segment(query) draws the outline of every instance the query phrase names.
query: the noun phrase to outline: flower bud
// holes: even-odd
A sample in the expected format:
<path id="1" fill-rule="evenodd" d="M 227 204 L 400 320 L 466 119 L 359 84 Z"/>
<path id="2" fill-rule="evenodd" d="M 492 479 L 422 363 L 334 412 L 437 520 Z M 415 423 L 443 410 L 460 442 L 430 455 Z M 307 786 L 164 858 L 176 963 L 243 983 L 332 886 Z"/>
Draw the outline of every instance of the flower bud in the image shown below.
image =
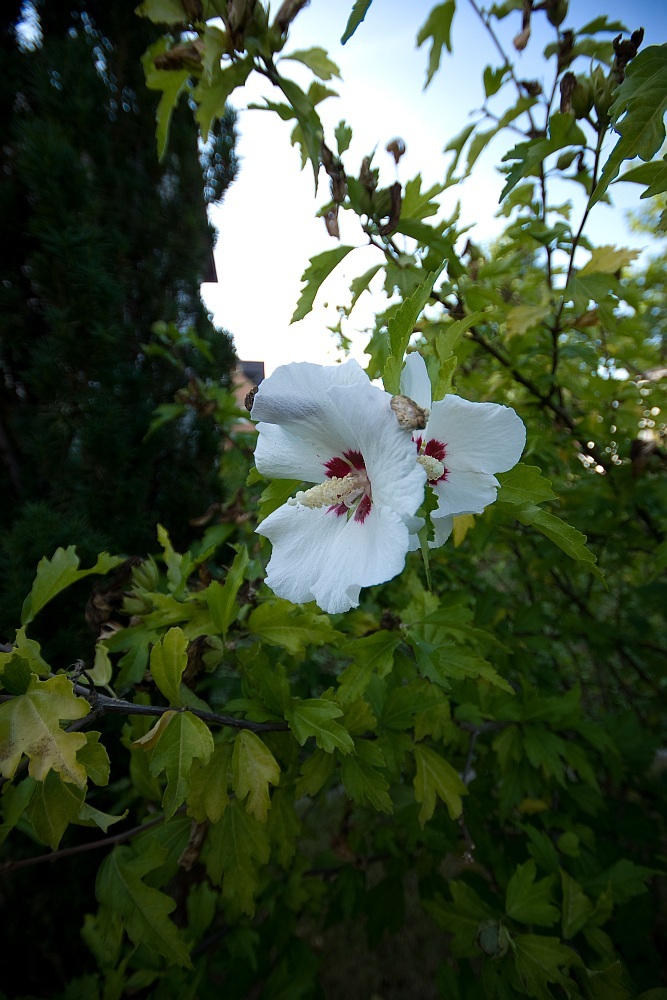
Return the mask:
<path id="1" fill-rule="evenodd" d="M 590 112 L 593 106 L 593 88 L 591 82 L 586 76 L 578 75 L 572 93 L 572 108 L 577 119 L 585 118 Z"/>

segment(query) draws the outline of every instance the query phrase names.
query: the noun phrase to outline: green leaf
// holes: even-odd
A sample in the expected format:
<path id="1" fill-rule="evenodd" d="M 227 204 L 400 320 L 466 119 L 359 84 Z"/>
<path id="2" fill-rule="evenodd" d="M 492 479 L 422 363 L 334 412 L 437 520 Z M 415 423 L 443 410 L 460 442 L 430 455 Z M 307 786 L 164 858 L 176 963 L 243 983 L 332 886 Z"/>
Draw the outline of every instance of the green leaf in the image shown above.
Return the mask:
<path id="1" fill-rule="evenodd" d="M 187 655 L 188 641 L 182 630 L 177 627 L 172 627 L 164 636 L 161 641 L 153 646 L 150 657 L 150 669 L 152 677 L 161 693 L 166 697 L 171 706 L 180 707 L 182 703 L 180 691 L 181 677 L 187 665 Z"/>
<path id="2" fill-rule="evenodd" d="M 162 859 L 159 849 L 155 846 L 149 856 L 137 856 L 129 846 L 117 846 L 103 861 L 96 878 L 96 894 L 100 903 L 123 918 L 127 934 L 135 945 L 145 944 L 170 961 L 188 968 L 192 967 L 187 949 L 176 928 L 168 916 L 176 907 L 175 901 L 160 891 L 145 884 L 143 877 L 161 865 Z"/>
<path id="3" fill-rule="evenodd" d="M 567 146 L 585 147 L 587 143 L 585 135 L 576 123 L 574 115 L 557 112 L 549 119 L 549 137 L 532 139 L 527 142 L 519 143 L 503 157 L 503 161 L 515 161 L 508 171 L 506 183 L 500 197 L 501 202 L 522 178 L 529 176 L 539 176 L 539 171 L 545 159 L 551 154 Z"/>
<path id="4" fill-rule="evenodd" d="M 76 820 L 77 825 L 100 828 L 105 834 L 111 826 L 127 818 L 128 812 L 127 808 L 122 814 L 111 814 L 105 813 L 95 808 L 85 801 L 81 805 Z"/>
<path id="5" fill-rule="evenodd" d="M 325 785 L 333 773 L 335 766 L 335 759 L 333 755 L 317 748 L 312 755 L 302 764 L 300 776 L 296 786 L 295 793 L 296 797 L 309 796 L 314 798 Z"/>
<path id="6" fill-rule="evenodd" d="M 563 987 L 567 996 L 574 983 L 561 970 L 580 961 L 574 951 L 562 944 L 557 938 L 529 934 L 527 935 L 518 935 L 513 939 L 516 970 L 529 996 L 533 997 L 537 1000 L 553 1000 L 553 996 L 548 987 L 548 983 L 557 983 Z"/>
<path id="7" fill-rule="evenodd" d="M 145 0 L 135 8 L 135 12 L 138 16 L 150 19 L 153 23 L 164 24 L 184 24 L 187 20 L 182 3 L 178 0 Z"/>
<path id="8" fill-rule="evenodd" d="M 556 516 L 545 511 L 530 502 L 519 507 L 515 512 L 516 518 L 525 525 L 533 525 L 565 552 L 570 557 L 583 563 L 602 580 L 603 578 L 596 564 L 596 557 L 586 546 L 586 536 L 582 533 Z"/>
<path id="9" fill-rule="evenodd" d="M 517 867 L 507 886 L 506 899 L 506 912 L 509 917 L 524 924 L 536 924 L 540 926 L 550 926 L 558 920 L 559 910 L 551 903 L 554 877 L 550 875 L 536 882 L 536 866 L 532 859 Z"/>
<path id="10" fill-rule="evenodd" d="M 258 866 L 268 862 L 270 853 L 268 825 L 258 821 L 253 815 L 246 812 L 241 803 L 237 799 L 233 799 L 223 815 L 222 821 L 211 828 L 207 840 L 205 859 L 208 874 L 214 884 L 223 883 L 223 896 L 232 907 L 252 917 L 255 907 L 254 900 L 259 884 Z"/>
<path id="11" fill-rule="evenodd" d="M 341 245 L 317 255 L 311 258 L 310 262 L 301 279 L 304 284 L 294 313 L 290 322 L 294 323 L 304 318 L 312 309 L 316 295 L 325 280 L 354 247 L 345 245 Z"/>
<path id="12" fill-rule="evenodd" d="M 353 663 L 344 670 L 339 678 L 338 698 L 343 705 L 349 704 L 363 695 L 374 674 L 381 678 L 386 677 L 393 667 L 395 651 L 402 641 L 400 635 L 384 630 L 380 630 L 370 635 L 360 638 L 348 644 L 346 651 L 353 659 Z"/>
<path id="13" fill-rule="evenodd" d="M 210 77 L 203 76 L 192 93 L 193 98 L 197 104 L 195 117 L 200 126 L 202 137 L 206 142 L 214 119 L 224 117 L 227 101 L 236 88 L 244 85 L 254 66 L 252 57 L 248 56 L 223 68 L 217 67 Z"/>
<path id="14" fill-rule="evenodd" d="M 335 642 L 339 635 L 333 628 L 327 615 L 311 611 L 301 610 L 290 602 L 276 599 L 260 605 L 254 609 L 248 619 L 247 625 L 249 632 L 271 645 L 276 645 L 285 649 L 293 656 L 304 654 L 309 646 L 320 646 L 327 643 Z"/>
<path id="15" fill-rule="evenodd" d="M 593 904 L 584 893 L 580 885 L 563 870 L 561 870 L 562 893 L 563 897 L 562 908 L 562 933 L 564 938 L 571 939 L 586 925 L 594 910 Z"/>
<path id="16" fill-rule="evenodd" d="M 253 814 L 259 822 L 265 822 L 271 805 L 269 785 L 278 785 L 280 778 L 280 769 L 273 755 L 259 737 L 251 731 L 241 730 L 235 738 L 232 762 L 233 773 L 232 784 L 237 797 L 241 801 L 247 797 L 246 811 Z"/>
<path id="17" fill-rule="evenodd" d="M 293 798 L 283 790 L 278 790 L 273 794 L 272 805 L 268 818 L 268 829 L 270 842 L 275 847 L 275 856 L 283 869 L 288 869 L 296 852 L 296 841 L 301 829 L 301 823 L 295 809 Z"/>
<path id="18" fill-rule="evenodd" d="M 519 462 L 511 471 L 497 475 L 501 488 L 498 495 L 498 502 L 519 505 L 526 503 L 538 504 L 544 501 L 557 499 L 551 488 L 551 482 L 541 475 L 541 471 L 538 467 L 525 465 Z"/>
<path id="19" fill-rule="evenodd" d="M 104 552 L 100 554 L 94 566 L 85 570 L 79 570 L 79 559 L 73 545 L 64 549 L 59 547 L 50 560 L 44 557 L 39 562 L 35 579 L 30 593 L 24 602 L 21 617 L 21 625 L 26 625 L 32 621 L 37 613 L 60 592 L 74 583 L 92 574 L 105 574 L 124 561 L 122 557 L 113 557 Z"/>
<path id="20" fill-rule="evenodd" d="M 210 759 L 205 764 L 195 760 L 190 776 L 190 788 L 187 812 L 199 822 L 209 821 L 214 824 L 219 822 L 229 803 L 228 789 L 229 773 L 233 747 L 228 743 L 219 743 L 215 747 Z"/>
<path id="21" fill-rule="evenodd" d="M 451 26 L 456 7 L 455 0 L 445 0 L 445 2 L 434 7 L 430 12 L 426 21 L 419 31 L 417 37 L 417 44 L 419 48 L 428 38 L 432 39 L 426 81 L 424 87 L 426 89 L 439 68 L 443 45 L 451 54 Z"/>
<path id="22" fill-rule="evenodd" d="M 26 627 L 24 625 L 16 631 L 16 635 L 9 652 L 0 652 L 0 675 L 14 658 L 19 659 L 28 666 L 29 671 L 41 677 L 48 676 L 51 672 L 49 665 L 42 657 L 40 644 L 35 640 L 28 638 L 26 634 Z M 27 679 L 22 689 L 25 690 L 27 686 Z"/>
<path id="23" fill-rule="evenodd" d="M 385 390 L 394 395 L 400 393 L 400 377 L 404 363 L 404 357 L 418 317 L 428 302 L 435 283 L 447 263 L 443 262 L 439 268 L 429 274 L 410 297 L 405 300 L 389 319 L 388 328 L 390 355 L 386 363 L 383 380 Z"/>
<path id="24" fill-rule="evenodd" d="M 373 0 L 355 0 L 352 10 L 347 22 L 345 30 L 341 38 L 341 44 L 345 44 L 352 37 L 359 25 L 364 20 Z"/>
<path id="25" fill-rule="evenodd" d="M 618 182 L 633 182 L 647 185 L 647 189 L 640 194 L 642 199 L 654 197 L 667 191 L 667 154 L 661 160 L 648 163 L 644 163 L 628 170 L 618 178 Z"/>
<path id="26" fill-rule="evenodd" d="M 308 738 L 314 737 L 318 747 L 330 754 L 337 749 L 343 754 L 351 753 L 354 749 L 353 740 L 345 728 L 334 720 L 343 715 L 342 709 L 327 699 L 294 699 L 290 707 L 285 713 L 286 720 L 300 745 L 303 746 Z"/>
<path id="27" fill-rule="evenodd" d="M 335 96 L 335 92 L 326 88 L 315 80 L 306 95 L 293 81 L 279 76 L 274 82 L 283 91 L 295 113 L 298 124 L 292 133 L 291 140 L 293 144 L 299 143 L 301 147 L 303 165 L 309 159 L 313 168 L 316 190 L 320 163 L 320 156 L 323 133 L 322 125 L 318 114 L 314 106 L 328 96 Z"/>
<path id="28" fill-rule="evenodd" d="M 244 575 L 249 559 L 246 547 L 240 547 L 231 566 L 227 572 L 223 586 L 214 580 L 205 590 L 204 594 L 211 617 L 218 634 L 225 637 L 229 627 L 238 615 L 239 608 L 236 603 L 238 592 L 243 582 Z"/>
<path id="29" fill-rule="evenodd" d="M 352 138 L 353 130 L 344 120 L 341 120 L 334 130 L 337 146 L 337 151 L 339 156 L 348 149 Z"/>
<path id="30" fill-rule="evenodd" d="M 86 737 L 81 733 L 65 733 L 60 726 L 60 720 L 72 721 L 84 718 L 91 711 L 87 700 L 74 695 L 72 682 L 61 674 L 42 682 L 33 675 L 27 691 L 0 705 L 0 774 L 9 779 L 13 777 L 23 754 L 29 757 L 29 775 L 42 782 L 52 769 L 66 781 L 83 788 L 86 783 L 86 770 L 77 759 L 77 753 L 86 743 Z"/>
<path id="31" fill-rule="evenodd" d="M 619 139 L 606 162 L 599 180 L 590 198 L 590 206 L 594 205 L 602 198 L 610 184 L 617 177 L 622 161 L 639 156 L 644 161 L 650 161 L 660 149 L 665 140 L 665 128 L 664 119 L 667 108 L 667 43 L 659 46 L 652 45 L 641 51 L 627 66 L 624 80 L 615 92 L 615 99 L 610 109 L 611 122 L 619 134 Z"/>
<path id="32" fill-rule="evenodd" d="M 496 94 L 500 89 L 511 68 L 507 65 L 494 68 L 489 65 L 485 67 L 483 74 L 483 80 L 486 99 Z"/>
<path id="33" fill-rule="evenodd" d="M 30 801 L 27 811 L 27 818 L 31 825 L 37 838 L 43 843 L 47 844 L 55 851 L 67 827 L 76 821 L 83 803 L 85 794 L 84 789 L 62 781 L 57 773 L 50 771 L 43 781 L 38 782 Z"/>
<path id="34" fill-rule="evenodd" d="M 77 751 L 77 760 L 85 769 L 87 776 L 98 786 L 106 786 L 109 780 L 110 772 L 110 762 L 108 754 L 104 746 L 98 742 L 102 733 L 88 730 L 85 734 L 86 744 Z"/>
<path id="35" fill-rule="evenodd" d="M 166 773 L 167 783 L 162 802 L 166 817 L 170 818 L 185 800 L 190 791 L 190 776 L 194 760 L 198 759 L 205 764 L 210 758 L 214 747 L 212 735 L 206 724 L 189 711 L 171 713 L 166 725 L 158 729 L 164 718 L 156 726 L 158 738 L 154 745 L 145 744 L 151 750 L 150 773 L 156 777 L 162 773 Z"/>
<path id="36" fill-rule="evenodd" d="M 379 264 L 373 266 L 362 275 L 353 279 L 350 286 L 352 294 L 351 302 L 348 311 L 348 317 L 360 297 L 369 287 L 372 280 L 378 272 L 382 269 L 383 265 Z"/>
<path id="37" fill-rule="evenodd" d="M 164 158 L 167 148 L 170 123 L 172 114 L 179 100 L 181 93 L 187 88 L 190 75 L 190 71 L 186 68 L 171 70 L 158 69 L 155 65 L 155 57 L 164 53 L 169 45 L 167 38 L 160 38 L 146 50 L 141 59 L 147 87 L 152 90 L 162 91 L 162 95 L 159 101 L 156 111 L 156 132 L 157 154 L 160 161 Z"/>
<path id="38" fill-rule="evenodd" d="M 446 805 L 451 819 L 455 820 L 461 815 L 462 809 L 461 796 L 467 794 L 467 789 L 456 771 L 437 753 L 422 744 L 417 744 L 414 749 L 416 768 L 414 783 L 416 801 L 422 805 L 419 815 L 419 821 L 422 827 L 433 815 L 438 796 Z"/>
<path id="39" fill-rule="evenodd" d="M 359 805 L 367 805 L 379 812 L 393 813 L 393 806 L 389 793 L 389 784 L 377 768 L 384 765 L 384 758 L 378 746 L 367 741 L 357 740 L 355 744 L 356 754 L 344 757 L 341 763 L 341 779 L 348 796 Z"/>
<path id="40" fill-rule="evenodd" d="M 306 50 L 297 50 L 287 55 L 281 57 L 282 59 L 293 60 L 297 61 L 305 65 L 320 79 L 326 81 L 334 77 L 340 78 L 340 71 L 338 67 L 328 56 L 327 52 L 322 47 L 314 47 Z"/>
<path id="41" fill-rule="evenodd" d="M 451 943 L 452 953 L 459 958 L 470 958 L 480 955 L 480 949 L 476 941 L 480 925 L 497 917 L 494 911 L 480 898 L 476 892 L 463 881 L 452 880 L 448 880 L 448 887 L 452 897 L 452 903 L 441 900 L 424 900 L 424 906 L 442 929 L 453 935 Z"/>

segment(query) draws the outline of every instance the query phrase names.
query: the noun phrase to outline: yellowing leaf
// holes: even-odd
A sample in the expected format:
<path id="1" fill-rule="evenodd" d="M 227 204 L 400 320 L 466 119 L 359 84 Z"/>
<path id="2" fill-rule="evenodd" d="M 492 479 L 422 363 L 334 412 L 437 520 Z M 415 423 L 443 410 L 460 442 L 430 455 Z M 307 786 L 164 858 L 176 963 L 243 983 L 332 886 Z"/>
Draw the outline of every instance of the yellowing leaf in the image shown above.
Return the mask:
<path id="1" fill-rule="evenodd" d="M 551 303 L 549 295 L 545 288 L 539 303 L 528 303 L 513 307 L 507 315 L 506 329 L 508 337 L 525 334 L 530 330 L 540 326 L 545 318 L 551 311 Z"/>
<path id="2" fill-rule="evenodd" d="M 171 705 L 180 706 L 182 702 L 180 691 L 181 678 L 187 664 L 187 651 L 188 641 L 182 630 L 177 627 L 172 627 L 164 636 L 162 640 L 153 646 L 150 657 L 150 668 L 151 674 L 157 686 L 161 692 L 168 700 Z"/>
<path id="3" fill-rule="evenodd" d="M 154 747 L 165 729 L 166 729 L 172 717 L 177 713 L 173 710 L 166 710 L 160 717 L 153 727 L 141 737 L 138 738 L 130 744 L 131 748 L 136 749 L 150 750 Z"/>
<path id="4" fill-rule="evenodd" d="M 37 783 L 27 811 L 27 817 L 38 840 L 56 850 L 63 835 L 70 823 L 74 823 L 84 802 L 85 790 L 68 783 L 63 782 L 55 772 L 50 771 L 43 780 Z"/>
<path id="5" fill-rule="evenodd" d="M 86 745 L 86 737 L 81 733 L 65 733 L 60 726 L 60 720 L 74 720 L 84 718 L 90 710 L 88 702 L 74 695 L 72 682 L 62 674 L 42 682 L 33 675 L 28 690 L 0 706 L 0 773 L 7 778 L 12 779 L 23 753 L 29 757 L 29 774 L 40 782 L 44 780 L 50 770 L 54 770 L 66 781 L 83 788 L 86 783 L 86 770 L 77 760 L 77 751 Z"/>
<path id="6" fill-rule="evenodd" d="M 453 517 L 453 538 L 454 546 L 458 548 L 464 540 L 469 530 L 474 527 L 476 517 L 472 514 L 461 514 Z"/>
<path id="7" fill-rule="evenodd" d="M 594 249 L 590 259 L 584 267 L 579 270 L 579 275 L 585 275 L 593 273 L 599 273 L 614 274 L 639 256 L 640 251 L 605 245 Z"/>
<path id="8" fill-rule="evenodd" d="M 269 785 L 278 785 L 280 778 L 280 769 L 273 755 L 259 737 L 249 730 L 242 730 L 237 735 L 235 740 L 232 761 L 234 790 L 239 800 L 246 799 L 246 811 L 253 814 L 259 822 L 265 822 L 271 805 L 269 789 Z"/>
<path id="9" fill-rule="evenodd" d="M 416 800 L 422 804 L 418 820 L 422 826 L 433 816 L 437 796 L 446 804 L 451 818 L 456 819 L 461 815 L 462 807 L 461 796 L 467 794 L 467 788 L 453 767 L 437 753 L 422 744 L 417 744 L 414 749 L 416 768 L 414 783 Z"/>

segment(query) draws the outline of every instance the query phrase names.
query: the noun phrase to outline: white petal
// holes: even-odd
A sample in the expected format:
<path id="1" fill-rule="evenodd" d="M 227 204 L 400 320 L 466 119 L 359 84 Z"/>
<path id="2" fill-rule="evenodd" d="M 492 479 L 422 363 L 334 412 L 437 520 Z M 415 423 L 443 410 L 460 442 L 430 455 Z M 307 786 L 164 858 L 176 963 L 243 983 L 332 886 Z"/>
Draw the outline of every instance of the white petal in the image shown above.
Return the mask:
<path id="1" fill-rule="evenodd" d="M 439 500 L 437 511 L 432 515 L 433 518 L 468 513 L 481 513 L 484 508 L 495 501 L 499 484 L 494 476 L 481 472 L 472 472 L 449 469 L 446 480 L 431 485 Z"/>
<path id="2" fill-rule="evenodd" d="M 507 471 L 519 461 L 525 442 L 526 432 L 522 421 L 513 409 L 493 403 L 475 403 L 453 395 L 449 395 L 433 403 L 425 434 L 426 440 L 434 438 L 446 446 L 444 465 L 449 469 L 494 473 Z"/>
<path id="3" fill-rule="evenodd" d="M 365 392 L 358 385 L 329 389 L 329 398 L 336 403 L 338 427 L 346 442 L 346 447 L 360 452 L 364 459 L 368 476 L 371 483 L 373 502 L 379 506 L 386 506 L 398 512 L 404 519 L 413 516 L 423 501 L 426 473 L 416 460 L 417 452 L 410 432 L 401 428 L 391 410 L 389 394 L 372 386 Z"/>
<path id="4" fill-rule="evenodd" d="M 360 588 L 386 582 L 402 570 L 409 544 L 409 530 L 395 511 L 374 505 L 362 524 L 322 509 L 312 509 L 297 505 L 284 505 L 267 517 L 256 530 L 272 542 L 273 552 L 267 568 L 266 584 L 280 597 L 299 603 L 315 600 L 321 609 L 331 614 L 343 612 L 359 605 Z"/>
<path id="5" fill-rule="evenodd" d="M 420 354 L 414 352 L 407 355 L 400 382 L 401 393 L 409 397 L 421 407 L 427 409 L 431 408 L 431 386 L 425 362 Z"/>
<path id="6" fill-rule="evenodd" d="M 324 452 L 311 443 L 305 441 L 278 425 L 261 422 L 258 426 L 259 434 L 255 450 L 255 463 L 258 470 L 263 476 L 270 478 L 282 478 L 302 480 L 308 482 L 319 483 L 323 481 L 326 473 L 324 463 L 332 457 L 330 453 Z"/>
<path id="7" fill-rule="evenodd" d="M 351 360 L 342 365 L 324 366 L 308 363 L 294 363 L 277 368 L 270 377 L 262 382 L 254 399 L 251 415 L 253 419 L 279 425 L 300 438 L 330 452 L 330 456 L 339 452 L 342 442 L 337 431 L 337 415 L 335 405 L 331 400 L 329 390 L 335 386 L 355 385 L 359 388 L 370 388 L 370 381 L 357 362 Z"/>
<path id="8" fill-rule="evenodd" d="M 432 522 L 434 530 L 434 539 L 428 543 L 430 548 L 438 548 L 446 542 L 452 533 L 454 520 L 452 516 L 437 517 L 434 513 L 432 516 Z"/>

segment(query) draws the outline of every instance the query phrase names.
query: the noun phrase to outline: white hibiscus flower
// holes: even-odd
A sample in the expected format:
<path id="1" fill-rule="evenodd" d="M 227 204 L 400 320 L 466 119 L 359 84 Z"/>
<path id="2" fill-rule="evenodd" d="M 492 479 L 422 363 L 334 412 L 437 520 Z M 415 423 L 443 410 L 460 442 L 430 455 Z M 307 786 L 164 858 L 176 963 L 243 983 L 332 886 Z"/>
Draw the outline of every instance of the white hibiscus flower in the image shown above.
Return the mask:
<path id="1" fill-rule="evenodd" d="M 450 394 L 431 404 L 431 388 L 424 360 L 418 353 L 410 353 L 407 358 L 401 381 L 401 392 L 412 399 L 421 407 L 430 411 L 425 430 L 412 432 L 421 462 L 427 469 L 428 481 L 438 497 L 438 508 L 431 514 L 434 530 L 433 548 L 442 545 L 451 534 L 454 515 L 483 512 L 484 508 L 495 501 L 499 484 L 494 473 L 509 471 L 519 460 L 525 444 L 526 435 L 525 426 L 515 411 L 508 407 L 492 403 L 475 403 Z"/>
<path id="2" fill-rule="evenodd" d="M 390 408 L 390 395 L 372 385 L 358 363 L 351 361 L 330 368 L 308 363 L 293 363 L 278 368 L 262 383 L 254 399 L 251 416 L 260 422 L 255 458 L 258 471 L 269 478 L 292 478 L 317 485 L 301 492 L 270 515 L 256 529 L 272 542 L 273 550 L 267 569 L 266 584 L 279 596 L 300 604 L 314 600 L 322 610 L 334 614 L 358 606 L 360 588 L 388 581 L 402 570 L 412 534 L 422 522 L 414 516 L 423 500 L 427 473 L 416 461 L 411 433 L 401 428 Z"/>

